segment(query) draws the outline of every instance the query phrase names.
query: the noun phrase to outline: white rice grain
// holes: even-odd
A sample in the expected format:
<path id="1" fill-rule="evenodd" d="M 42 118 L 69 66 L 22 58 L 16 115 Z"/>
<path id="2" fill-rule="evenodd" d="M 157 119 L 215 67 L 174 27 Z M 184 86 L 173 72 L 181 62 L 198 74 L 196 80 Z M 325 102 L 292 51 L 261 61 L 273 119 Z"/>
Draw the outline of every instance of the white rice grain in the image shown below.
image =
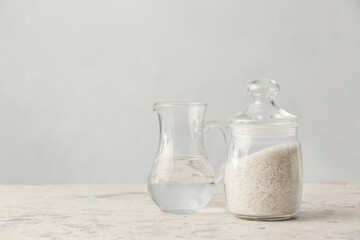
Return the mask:
<path id="1" fill-rule="evenodd" d="M 299 146 L 296 142 L 295 144 L 285 144 L 267 148 L 239 159 L 235 159 L 227 164 L 225 170 L 225 181 L 227 204 L 228 210 L 233 213 L 240 215 L 263 216 L 271 216 L 293 214 L 297 212 L 300 204 L 301 186 L 300 158 L 299 153 Z"/>

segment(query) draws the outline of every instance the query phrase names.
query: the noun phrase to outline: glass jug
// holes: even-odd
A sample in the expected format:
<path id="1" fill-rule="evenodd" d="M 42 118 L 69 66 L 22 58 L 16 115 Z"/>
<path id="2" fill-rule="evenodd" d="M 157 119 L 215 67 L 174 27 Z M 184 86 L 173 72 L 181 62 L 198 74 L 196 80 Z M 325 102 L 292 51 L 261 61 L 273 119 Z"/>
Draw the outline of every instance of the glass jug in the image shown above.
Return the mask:
<path id="1" fill-rule="evenodd" d="M 213 171 L 208 161 L 204 146 L 204 133 L 213 128 L 221 129 L 226 143 L 228 136 L 227 129 L 219 122 L 215 121 L 204 123 L 205 114 L 207 105 L 202 103 L 156 103 L 152 109 L 158 113 L 160 126 L 160 138 L 158 152 L 150 173 L 148 180 L 148 190 L 153 200 L 162 211 L 170 213 L 191 213 L 196 211 L 205 207 L 211 199 L 213 194 L 214 183 L 218 182 L 223 177 L 223 163 L 215 176 Z"/>
<path id="2" fill-rule="evenodd" d="M 228 161 L 225 168 L 225 187 L 227 207 L 230 212 L 241 218 L 263 220 L 281 220 L 293 217 L 298 211 L 300 206 L 302 190 L 302 158 L 300 145 L 297 135 L 297 117 L 286 112 L 275 105 L 274 99 L 279 90 L 279 86 L 274 80 L 259 80 L 251 82 L 248 86 L 248 90 L 254 101 L 248 108 L 232 117 L 229 125 L 231 137 L 229 143 Z"/>

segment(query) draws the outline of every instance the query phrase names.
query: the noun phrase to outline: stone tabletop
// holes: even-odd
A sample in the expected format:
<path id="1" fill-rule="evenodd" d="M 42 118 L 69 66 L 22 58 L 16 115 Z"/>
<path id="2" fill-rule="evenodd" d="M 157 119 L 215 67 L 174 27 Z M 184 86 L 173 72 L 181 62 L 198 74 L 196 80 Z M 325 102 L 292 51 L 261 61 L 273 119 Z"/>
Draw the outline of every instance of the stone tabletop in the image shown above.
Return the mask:
<path id="1" fill-rule="evenodd" d="M 360 239 L 360 183 L 305 183 L 304 188 L 303 199 L 300 214 L 295 218 L 287 221 L 271 222 L 250 221 L 237 218 L 226 211 L 222 185 L 217 186 L 215 195 L 208 207 L 196 214 L 182 215 L 166 214 L 161 212 L 148 195 L 146 185 L 14 185 L 0 186 L 0 240 L 54 239 L 99 239 L 103 240 L 112 239 L 241 239 Z"/>

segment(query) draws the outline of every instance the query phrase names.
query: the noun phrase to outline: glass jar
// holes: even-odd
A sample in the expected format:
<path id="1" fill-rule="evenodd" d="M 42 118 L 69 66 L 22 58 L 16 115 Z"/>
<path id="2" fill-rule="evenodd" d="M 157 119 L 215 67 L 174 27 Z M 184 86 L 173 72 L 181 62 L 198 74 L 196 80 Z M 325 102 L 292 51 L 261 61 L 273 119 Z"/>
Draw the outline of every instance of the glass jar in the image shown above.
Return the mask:
<path id="1" fill-rule="evenodd" d="M 302 157 L 300 144 L 297 135 L 297 117 L 286 112 L 275 105 L 274 99 L 279 90 L 279 86 L 274 80 L 255 80 L 248 85 L 248 91 L 254 100 L 248 108 L 229 119 L 230 137 L 228 159 L 225 168 L 225 185 L 227 209 L 236 216 L 247 219 L 260 220 L 281 220 L 293 217 L 299 210 L 302 192 Z"/>

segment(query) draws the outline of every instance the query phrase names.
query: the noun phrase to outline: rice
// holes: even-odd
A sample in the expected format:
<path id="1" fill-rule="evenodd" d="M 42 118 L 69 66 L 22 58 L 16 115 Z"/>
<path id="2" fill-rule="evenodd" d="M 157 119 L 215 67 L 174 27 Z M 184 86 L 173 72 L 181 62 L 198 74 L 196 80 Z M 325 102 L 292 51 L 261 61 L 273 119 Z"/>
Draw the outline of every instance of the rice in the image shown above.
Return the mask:
<path id="1" fill-rule="evenodd" d="M 295 144 L 283 144 L 267 148 L 239 159 L 236 159 L 226 164 L 225 173 L 225 184 L 228 211 L 238 215 L 269 216 L 295 214 L 298 210 L 300 202 L 302 184 L 301 177 L 300 155 L 299 146 L 296 142 Z"/>

